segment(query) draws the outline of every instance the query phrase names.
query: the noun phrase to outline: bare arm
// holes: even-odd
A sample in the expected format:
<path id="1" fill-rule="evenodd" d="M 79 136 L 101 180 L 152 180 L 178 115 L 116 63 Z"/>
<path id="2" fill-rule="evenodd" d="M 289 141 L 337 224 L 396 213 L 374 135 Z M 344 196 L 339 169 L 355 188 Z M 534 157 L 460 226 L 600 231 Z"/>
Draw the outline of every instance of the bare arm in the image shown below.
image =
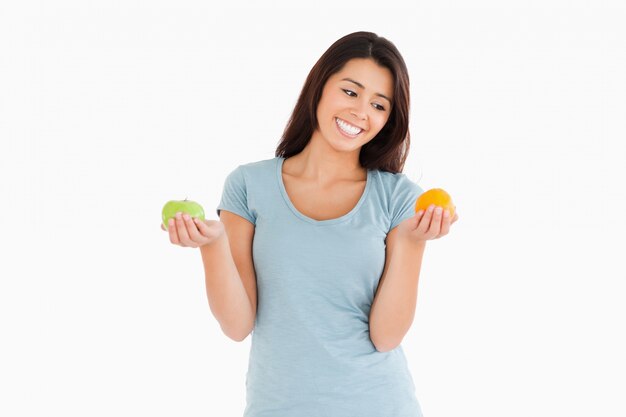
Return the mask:
<path id="1" fill-rule="evenodd" d="M 185 247 L 200 248 L 205 274 L 206 293 L 211 311 L 219 323 L 224 333 L 233 340 L 243 341 L 253 329 L 256 313 L 256 279 L 252 259 L 252 241 L 254 234 L 254 225 L 241 217 L 229 212 L 221 211 L 221 221 L 192 219 L 185 215 L 184 217 L 177 214 L 175 224 L 171 224 L 169 228 L 170 242 Z"/>
<path id="2" fill-rule="evenodd" d="M 377 350 L 383 352 L 391 350 L 398 346 L 408 331 L 413 321 L 416 308 L 417 292 L 422 260 L 427 240 L 437 239 L 448 234 L 450 227 L 458 218 L 458 213 L 450 220 L 450 213 L 437 210 L 432 206 L 425 212 L 421 210 L 413 217 L 405 220 L 388 233 L 386 241 L 386 257 L 384 270 L 371 308 L 369 321 L 370 329 L 370 337 Z"/>
<path id="3" fill-rule="evenodd" d="M 253 330 L 256 313 L 256 278 L 252 258 L 252 242 L 254 234 L 254 225 L 236 214 L 222 210 L 220 218 L 225 228 L 226 233 L 212 244 L 200 247 L 205 273 L 206 290 L 210 309 L 218 321 L 224 333 L 233 340 L 240 341 L 244 340 Z"/>
<path id="4" fill-rule="evenodd" d="M 408 244 L 397 239 L 397 230 L 393 229 L 387 236 L 387 251 L 385 266 L 370 313 L 370 338 L 378 351 L 384 352 L 394 349 L 399 345 L 411 326 L 415 313 L 419 278 L 425 243 L 417 244 Z"/>

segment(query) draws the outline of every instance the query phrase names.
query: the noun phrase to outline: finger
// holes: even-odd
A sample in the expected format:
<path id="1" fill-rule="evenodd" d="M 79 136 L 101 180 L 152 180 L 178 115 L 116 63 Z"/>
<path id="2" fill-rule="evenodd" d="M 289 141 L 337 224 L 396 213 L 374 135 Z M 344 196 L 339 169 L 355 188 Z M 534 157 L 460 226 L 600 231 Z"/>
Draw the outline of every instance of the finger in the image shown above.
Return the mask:
<path id="1" fill-rule="evenodd" d="M 417 211 L 413 219 L 414 219 L 414 224 L 416 226 L 411 228 L 414 230 L 418 228 L 420 223 L 425 213 L 425 211 L 421 209 L 418 211 Z"/>
<path id="2" fill-rule="evenodd" d="M 416 230 L 419 233 L 424 234 L 428 231 L 431 221 L 433 214 L 434 209 L 435 205 L 430 205 L 426 210 L 423 215 L 420 221 Z"/>
<path id="3" fill-rule="evenodd" d="M 452 224 L 458 220 L 458 214 L 456 211 L 455 214 L 451 221 L 451 225 Z"/>
<path id="4" fill-rule="evenodd" d="M 187 230 L 194 246 L 197 246 L 199 242 L 203 240 L 203 238 L 199 231 L 193 218 L 186 214 L 182 216 L 187 227 Z"/>
<path id="5" fill-rule="evenodd" d="M 176 227 L 181 245 L 186 247 L 190 245 L 191 243 L 189 235 L 181 212 L 177 212 L 176 215 Z"/>
<path id="6" fill-rule="evenodd" d="M 442 207 L 436 207 L 433 213 L 429 228 L 427 232 L 427 237 L 430 239 L 434 239 L 440 234 L 443 215 L 443 211 Z"/>
<path id="7" fill-rule="evenodd" d="M 438 238 L 444 236 L 449 233 L 450 225 L 451 225 L 450 214 L 449 210 L 445 210 L 443 213 L 443 218 L 442 220 L 440 234 L 439 232 Z"/>
<path id="8" fill-rule="evenodd" d="M 167 230 L 164 226 L 162 222 L 160 225 L 161 229 L 165 231 L 166 230 Z"/>
<path id="9" fill-rule="evenodd" d="M 194 219 L 195 224 L 198 229 L 199 232 L 202 237 L 209 237 L 210 235 L 210 229 L 208 225 L 202 220 L 198 218 Z"/>
<path id="10" fill-rule="evenodd" d="M 410 231 L 414 231 L 418 227 L 419 223 L 420 220 L 423 215 L 423 210 L 420 210 L 416 212 L 415 213 L 412 217 L 408 218 L 401 223 L 403 228 Z"/>
<path id="11" fill-rule="evenodd" d="M 168 224 L 168 230 L 169 234 L 170 242 L 177 245 L 181 243 L 180 242 L 177 231 L 174 219 L 169 219 Z"/>

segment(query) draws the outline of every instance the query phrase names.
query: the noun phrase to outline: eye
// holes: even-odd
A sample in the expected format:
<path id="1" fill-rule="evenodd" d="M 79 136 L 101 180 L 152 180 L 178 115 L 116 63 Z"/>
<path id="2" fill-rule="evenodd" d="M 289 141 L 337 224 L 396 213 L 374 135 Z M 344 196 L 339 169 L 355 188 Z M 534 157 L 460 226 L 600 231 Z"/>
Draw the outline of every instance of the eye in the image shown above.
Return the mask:
<path id="1" fill-rule="evenodd" d="M 346 89 L 342 89 L 346 94 L 352 97 L 356 97 L 357 95 L 354 91 Z M 385 108 L 381 105 L 374 103 L 374 107 L 378 110 L 381 111 L 385 111 Z"/>

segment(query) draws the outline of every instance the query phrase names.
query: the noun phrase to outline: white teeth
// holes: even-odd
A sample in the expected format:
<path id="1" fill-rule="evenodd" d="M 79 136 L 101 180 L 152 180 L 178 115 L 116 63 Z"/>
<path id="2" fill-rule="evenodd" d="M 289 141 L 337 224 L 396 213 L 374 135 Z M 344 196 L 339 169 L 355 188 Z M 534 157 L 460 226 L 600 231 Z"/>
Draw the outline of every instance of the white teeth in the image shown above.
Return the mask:
<path id="1" fill-rule="evenodd" d="M 352 135 L 356 135 L 362 131 L 362 129 L 352 126 L 348 124 L 337 118 L 336 117 L 336 121 L 338 125 L 342 130 L 348 134 Z"/>

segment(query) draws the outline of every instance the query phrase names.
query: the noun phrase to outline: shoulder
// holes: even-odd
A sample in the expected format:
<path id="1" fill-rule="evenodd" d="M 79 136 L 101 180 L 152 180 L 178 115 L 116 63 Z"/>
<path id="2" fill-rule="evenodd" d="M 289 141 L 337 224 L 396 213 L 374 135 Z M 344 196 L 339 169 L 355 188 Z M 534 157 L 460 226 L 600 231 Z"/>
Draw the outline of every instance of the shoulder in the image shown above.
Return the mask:
<path id="1" fill-rule="evenodd" d="M 261 160 L 244 163 L 237 166 L 233 171 L 239 172 L 245 175 L 253 175 L 258 174 L 264 172 L 270 172 L 275 169 L 279 161 L 279 157 L 272 158 Z"/>
<path id="2" fill-rule="evenodd" d="M 273 157 L 275 158 L 271 158 L 260 160 L 249 162 L 240 165 L 238 166 L 243 167 L 246 169 L 262 169 L 262 168 L 271 166 L 275 166 L 278 161 L 281 157 Z"/>
<path id="3" fill-rule="evenodd" d="M 378 170 L 374 170 L 373 172 L 380 177 L 383 182 L 387 184 L 394 184 L 408 177 L 403 173 L 394 173 L 386 171 Z"/>
<path id="4" fill-rule="evenodd" d="M 238 165 L 228 173 L 225 180 L 221 200 L 217 210 L 218 217 L 222 209 L 232 212 L 255 224 L 258 214 L 259 204 L 268 199 L 266 191 L 271 188 L 275 181 L 275 171 L 277 160 L 276 158 L 267 159 L 244 163 Z"/>
<path id="5" fill-rule="evenodd" d="M 226 183 L 242 190 L 248 190 L 249 193 L 255 190 L 262 190 L 266 189 L 274 184 L 276 176 L 276 172 L 279 161 L 278 157 L 239 164 L 227 174 Z"/>
<path id="6" fill-rule="evenodd" d="M 385 226 L 387 233 L 405 219 L 414 215 L 414 210 L 415 202 L 419 195 L 423 192 L 421 187 L 404 173 L 394 173 L 377 170 L 374 170 L 374 175 L 378 204 L 388 222 Z"/>
<path id="7" fill-rule="evenodd" d="M 396 196 L 399 194 L 421 194 L 422 190 L 420 186 L 403 173 L 395 173 L 378 170 L 373 171 L 375 182 L 382 193 L 384 195 L 388 197 Z"/>
<path id="8" fill-rule="evenodd" d="M 246 162 L 238 165 L 230 171 L 229 175 L 242 176 L 246 176 L 258 174 L 261 172 L 270 172 L 275 169 L 278 162 L 278 157 L 274 158 L 264 159 L 258 161 Z"/>

